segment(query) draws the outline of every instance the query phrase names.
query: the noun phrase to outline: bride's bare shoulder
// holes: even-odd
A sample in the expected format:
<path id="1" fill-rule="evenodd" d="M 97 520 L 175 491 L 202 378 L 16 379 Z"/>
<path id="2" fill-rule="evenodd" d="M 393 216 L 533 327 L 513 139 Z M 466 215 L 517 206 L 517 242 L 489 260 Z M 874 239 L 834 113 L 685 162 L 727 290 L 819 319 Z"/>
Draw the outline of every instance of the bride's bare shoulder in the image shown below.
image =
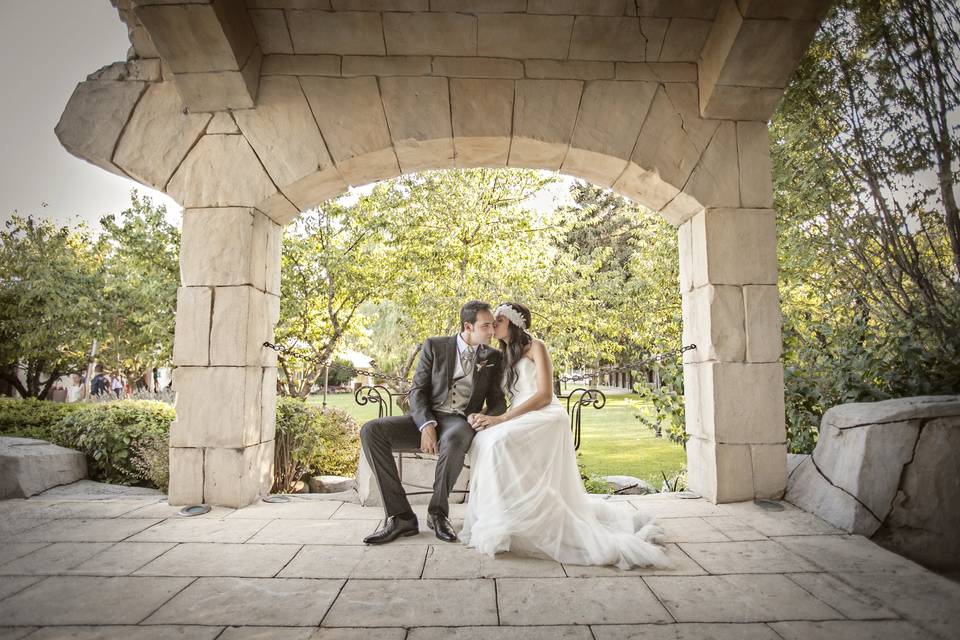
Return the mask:
<path id="1" fill-rule="evenodd" d="M 532 343 L 528 346 L 524 356 L 535 361 L 536 357 L 546 355 L 547 352 L 545 343 L 541 340 L 533 337 Z"/>

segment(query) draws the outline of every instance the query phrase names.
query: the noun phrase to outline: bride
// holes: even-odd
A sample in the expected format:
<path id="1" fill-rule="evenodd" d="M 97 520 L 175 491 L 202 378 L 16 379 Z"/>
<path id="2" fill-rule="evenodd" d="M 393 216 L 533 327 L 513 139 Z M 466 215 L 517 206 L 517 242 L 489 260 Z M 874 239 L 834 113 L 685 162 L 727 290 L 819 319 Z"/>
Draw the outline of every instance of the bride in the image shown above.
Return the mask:
<path id="1" fill-rule="evenodd" d="M 464 524 L 460 537 L 464 544 L 490 556 L 508 550 L 520 554 L 551 558 L 562 563 L 586 565 L 614 565 L 623 569 L 638 566 L 671 567 L 662 547 L 654 543 L 662 542 L 663 533 L 650 516 L 640 512 L 630 513 L 585 492 L 581 481 L 567 415 L 552 390 L 552 362 L 543 342 L 530 336 L 531 311 L 519 303 L 504 303 L 495 310 L 495 333 L 505 357 L 504 382 L 512 406 L 501 416 L 471 414 L 468 420 L 477 433 L 472 443 L 470 492 Z"/>

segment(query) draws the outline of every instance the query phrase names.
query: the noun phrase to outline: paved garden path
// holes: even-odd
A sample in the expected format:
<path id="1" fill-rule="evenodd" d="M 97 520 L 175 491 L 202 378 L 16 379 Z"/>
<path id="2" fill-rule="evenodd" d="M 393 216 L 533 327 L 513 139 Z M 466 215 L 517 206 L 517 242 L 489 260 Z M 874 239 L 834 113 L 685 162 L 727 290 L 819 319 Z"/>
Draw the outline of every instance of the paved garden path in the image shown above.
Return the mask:
<path id="1" fill-rule="evenodd" d="M 439 542 L 429 531 L 380 547 L 364 547 L 359 540 L 378 526 L 381 510 L 349 503 L 297 497 L 289 503 L 261 503 L 239 510 L 216 508 L 206 515 L 186 518 L 157 497 L 45 497 L 0 502 L 0 639 L 96 638 L 155 639 L 159 638 L 432 640 L 437 639 L 623 640 L 630 638 L 685 640 L 868 639 L 960 638 L 960 586 L 858 536 L 845 535 L 818 518 L 782 502 L 784 511 L 766 511 L 751 502 L 721 505 L 664 495 L 613 498 L 619 508 L 656 513 L 667 534 L 667 547 L 676 567 L 670 571 L 577 566 L 507 555 L 489 560 L 459 545 Z M 454 505 L 452 516 L 456 526 L 464 505 Z"/>

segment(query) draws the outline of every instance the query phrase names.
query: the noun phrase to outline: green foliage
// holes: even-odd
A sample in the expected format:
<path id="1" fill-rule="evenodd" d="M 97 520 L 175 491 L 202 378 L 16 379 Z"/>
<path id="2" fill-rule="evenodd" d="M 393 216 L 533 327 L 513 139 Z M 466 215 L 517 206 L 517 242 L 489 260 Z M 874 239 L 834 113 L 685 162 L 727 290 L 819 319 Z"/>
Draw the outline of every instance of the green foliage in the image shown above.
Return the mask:
<path id="1" fill-rule="evenodd" d="M 581 479 L 583 483 L 585 491 L 592 494 L 607 494 L 611 492 L 609 483 L 601 476 L 588 471 L 584 464 L 579 459 L 577 463 Z"/>
<path id="2" fill-rule="evenodd" d="M 654 363 L 652 369 L 659 374 L 659 385 L 645 381 L 638 383 L 635 389 L 640 398 L 641 402 L 648 403 L 649 411 L 637 414 L 636 418 L 646 426 L 667 436 L 672 441 L 684 446 L 689 436 L 685 428 L 685 398 L 683 394 L 683 379 L 682 364 L 678 362 Z"/>
<path id="3" fill-rule="evenodd" d="M 0 434 L 7 436 L 13 436 L 48 440 L 56 427 L 66 416 L 82 408 L 81 404 L 43 401 L 32 398 L 26 399 L 18 399 L 0 398 Z"/>
<path id="4" fill-rule="evenodd" d="M 94 480 L 119 484 L 135 484 L 145 479 L 155 482 L 159 476 L 145 476 L 136 463 L 138 446 L 166 449 L 170 424 L 175 418 L 174 408 L 167 404 L 150 401 L 122 401 L 68 404 L 27 399 L 0 401 L 0 434 L 40 439 L 83 452 L 87 457 L 89 477 Z"/>
<path id="5" fill-rule="evenodd" d="M 131 461 L 139 476 L 155 487 L 166 492 L 169 485 L 169 434 L 148 433 L 137 442 L 132 444 L 131 451 Z"/>
<path id="6" fill-rule="evenodd" d="M 814 446 L 823 411 L 840 403 L 960 391 L 960 222 L 955 197 L 960 139 L 956 120 L 945 116 L 960 106 L 959 80 L 955 73 L 960 52 L 960 10 L 955 3 L 938 0 L 919 4 L 894 0 L 842 0 L 830 13 L 800 66 L 771 124 L 775 203 L 779 218 L 780 288 L 782 299 L 787 422 L 790 451 L 809 452 Z"/>
<path id="7" fill-rule="evenodd" d="M 0 234 L 0 376 L 14 386 L 22 397 L 45 398 L 55 378 L 63 374 L 82 371 L 86 363 L 86 355 L 96 334 L 103 285 L 101 246 L 84 226 L 77 229 L 55 226 L 52 222 L 14 215 L 6 223 Z M 18 367 L 22 369 L 27 382 L 22 384 L 15 372 Z"/>
<path id="8" fill-rule="evenodd" d="M 154 207 L 149 198 L 141 198 L 135 190 L 131 195 L 131 206 L 116 218 L 109 216 L 101 218 L 104 269 L 98 359 L 110 369 L 121 369 L 129 378 L 139 378 L 155 367 L 169 366 L 171 362 L 177 289 L 179 284 L 179 257 L 180 231 L 167 221 L 165 207 Z"/>
<path id="9" fill-rule="evenodd" d="M 277 423 L 275 441 L 275 467 L 273 492 L 291 492 L 295 483 L 305 474 L 352 476 L 356 470 L 359 454 L 359 427 L 346 411 L 334 408 L 320 408 L 292 398 L 280 397 L 277 403 Z"/>
<path id="10" fill-rule="evenodd" d="M 175 418 L 174 407 L 157 401 L 124 401 L 83 404 L 81 409 L 66 416 L 52 431 L 53 441 L 57 444 L 82 451 L 87 456 L 88 472 L 92 479 L 115 484 L 134 484 L 144 479 L 135 465 L 131 448 L 149 438 L 168 438 L 170 424 Z"/>

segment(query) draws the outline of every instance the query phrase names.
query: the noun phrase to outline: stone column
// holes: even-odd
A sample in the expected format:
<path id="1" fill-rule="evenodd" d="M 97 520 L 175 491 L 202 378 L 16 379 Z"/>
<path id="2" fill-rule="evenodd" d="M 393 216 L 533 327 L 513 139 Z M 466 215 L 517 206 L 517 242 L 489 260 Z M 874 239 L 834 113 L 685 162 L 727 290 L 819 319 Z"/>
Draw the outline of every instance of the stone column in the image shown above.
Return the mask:
<path id="1" fill-rule="evenodd" d="M 731 502 L 763 497 L 780 497 L 786 486 L 786 444 L 783 370 L 779 360 L 781 347 L 774 211 L 767 209 L 705 209 L 679 228 L 684 344 L 695 343 L 698 349 L 685 354 L 684 371 L 688 467 L 690 488 L 715 502 Z"/>
<path id="2" fill-rule="evenodd" d="M 272 337 L 279 314 L 279 296 L 281 227 L 255 208 L 208 208 L 189 208 L 184 211 L 180 261 L 182 286 L 178 289 L 174 354 L 177 421 L 171 426 L 169 504 L 176 505 L 204 503 L 233 507 L 247 506 L 271 489 L 274 449 L 276 382 L 276 353 L 261 344 Z"/>
<path id="3" fill-rule="evenodd" d="M 766 127 L 764 123 L 737 122 L 738 155 L 741 208 L 705 208 L 678 228 L 684 344 L 695 343 L 698 348 L 684 355 L 684 377 L 689 485 L 691 489 L 717 503 L 781 497 L 786 487 L 786 434 L 784 414 L 784 382 L 781 355 L 780 315 L 777 282 L 777 242 Z"/>

